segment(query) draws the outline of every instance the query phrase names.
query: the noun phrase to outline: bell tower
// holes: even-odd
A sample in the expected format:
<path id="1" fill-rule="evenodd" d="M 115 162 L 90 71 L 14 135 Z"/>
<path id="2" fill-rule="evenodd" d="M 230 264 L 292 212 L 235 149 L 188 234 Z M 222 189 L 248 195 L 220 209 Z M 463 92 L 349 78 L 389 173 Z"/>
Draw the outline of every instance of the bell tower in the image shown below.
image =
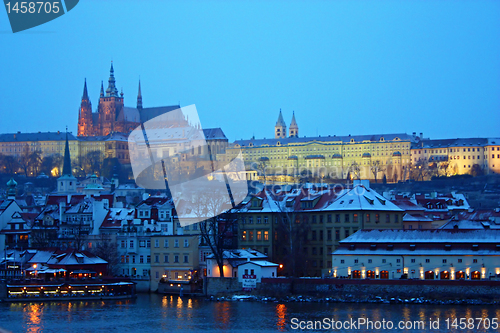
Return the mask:
<path id="1" fill-rule="evenodd" d="M 275 128 L 275 138 L 286 138 L 286 125 L 283 118 L 282 113 L 280 108 L 280 111 L 279 115 Z"/>
<path id="2" fill-rule="evenodd" d="M 289 130 L 289 137 L 298 137 L 298 131 L 299 129 L 296 121 L 294 111 L 293 114 Z"/>

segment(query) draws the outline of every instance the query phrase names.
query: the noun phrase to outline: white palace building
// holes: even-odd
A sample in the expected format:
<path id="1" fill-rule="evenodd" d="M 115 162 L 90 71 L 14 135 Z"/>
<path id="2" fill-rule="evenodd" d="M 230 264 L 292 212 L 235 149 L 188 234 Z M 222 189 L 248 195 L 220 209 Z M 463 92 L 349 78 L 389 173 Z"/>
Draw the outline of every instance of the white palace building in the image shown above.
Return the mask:
<path id="1" fill-rule="evenodd" d="M 480 280 L 500 277 L 500 230 L 452 230 L 361 230 L 341 241 L 338 248 L 332 255 L 332 277 L 359 279 L 398 279 L 402 278 L 428 280 Z"/>

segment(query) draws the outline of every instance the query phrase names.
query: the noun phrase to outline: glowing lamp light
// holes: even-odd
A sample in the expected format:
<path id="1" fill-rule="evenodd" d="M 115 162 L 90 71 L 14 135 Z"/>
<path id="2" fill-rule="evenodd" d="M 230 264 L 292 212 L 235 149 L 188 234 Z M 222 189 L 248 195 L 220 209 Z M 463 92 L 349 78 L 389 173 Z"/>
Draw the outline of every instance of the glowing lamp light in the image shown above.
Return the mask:
<path id="1" fill-rule="evenodd" d="M 283 264 L 280 264 L 279 267 L 281 270 L 283 268 Z"/>
<path id="2" fill-rule="evenodd" d="M 33 268 L 36 269 L 37 268 L 37 264 L 33 264 Z"/>

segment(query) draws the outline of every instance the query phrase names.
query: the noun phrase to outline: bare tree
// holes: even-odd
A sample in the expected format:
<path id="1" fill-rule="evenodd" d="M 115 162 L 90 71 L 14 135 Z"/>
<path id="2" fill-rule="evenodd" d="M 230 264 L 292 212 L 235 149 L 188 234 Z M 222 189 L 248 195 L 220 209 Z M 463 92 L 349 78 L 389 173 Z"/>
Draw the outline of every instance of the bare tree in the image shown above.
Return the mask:
<path id="1" fill-rule="evenodd" d="M 473 164 L 471 169 L 469 173 L 473 176 L 476 177 L 476 176 L 480 176 L 484 174 L 484 171 L 482 167 L 478 164 Z"/>
<path id="2" fill-rule="evenodd" d="M 268 169 L 269 159 L 265 157 L 261 158 L 260 158 L 258 163 L 255 166 L 255 168 L 259 176 L 263 178 L 263 184 L 265 185 L 267 181 L 267 173 Z"/>
<path id="3" fill-rule="evenodd" d="M 29 155 L 29 164 L 31 172 L 34 176 L 37 176 L 40 171 L 40 169 L 42 162 L 42 154 L 40 150 L 32 151 Z"/>
<path id="4" fill-rule="evenodd" d="M 108 262 L 108 275 L 114 276 L 118 274 L 118 270 L 120 262 L 120 255 L 118 251 L 118 244 L 115 242 L 113 242 L 108 238 L 102 235 L 101 235 L 97 242 L 95 247 L 90 250 L 90 252 L 103 259 Z"/>
<path id="5" fill-rule="evenodd" d="M 48 223 L 48 221 L 42 220 L 40 221 L 35 221 L 31 227 L 30 240 L 30 246 L 34 248 L 44 248 L 54 246 L 57 239 L 57 235 L 58 227 Z"/>
<path id="6" fill-rule="evenodd" d="M 383 165 L 380 160 L 370 161 L 370 169 L 374 176 L 374 180 L 376 184 L 377 183 L 378 173 L 381 172 L 385 171 L 386 167 L 384 166 Z"/>
<path id="7" fill-rule="evenodd" d="M 45 174 L 50 175 L 52 174 L 52 170 L 55 168 L 57 169 L 57 173 L 55 175 L 57 176 L 61 174 L 61 168 L 63 161 L 63 157 L 59 154 L 52 154 L 54 155 L 50 155 L 43 157 L 40 167 L 40 171 L 44 172 Z"/>
<path id="8" fill-rule="evenodd" d="M 294 207 L 295 197 L 288 197 L 284 195 L 280 198 L 269 194 L 267 199 L 276 201 L 276 205 L 271 205 L 277 207 L 278 231 L 278 241 L 275 243 L 284 250 L 283 257 L 285 264 L 285 268 L 291 276 L 299 276 L 304 274 L 307 268 L 304 264 L 306 260 L 304 252 L 302 251 L 303 247 L 308 241 L 307 236 L 310 229 L 310 224 L 307 219 L 307 215 L 302 216 L 300 213 L 296 212 Z"/>
<path id="9" fill-rule="evenodd" d="M 451 169 L 450 167 L 450 163 L 448 162 L 441 162 L 439 165 L 439 169 L 444 176 L 448 177 L 450 173 Z"/>
<path id="10" fill-rule="evenodd" d="M 94 174 L 99 173 L 100 175 L 101 166 L 102 168 L 103 155 L 101 151 L 97 150 L 95 151 L 91 151 L 87 153 L 83 159 L 83 167 L 86 173 L 89 174 Z"/>
<path id="11" fill-rule="evenodd" d="M 3 171 L 7 174 L 13 174 L 18 171 L 20 166 L 18 161 L 13 156 L 7 155 L 8 156 L 3 156 L 1 161 L 0 161 L 3 166 Z"/>
<path id="12" fill-rule="evenodd" d="M 25 144 L 22 151 L 22 154 L 18 156 L 17 160 L 20 167 L 23 171 L 27 178 L 28 174 L 30 166 L 31 159 L 30 158 L 30 149 L 28 144 Z"/>
<path id="13" fill-rule="evenodd" d="M 203 245 L 205 245 L 209 247 L 219 268 L 219 273 L 220 277 L 224 277 L 223 264 L 224 266 L 224 250 L 231 247 L 227 241 L 228 237 L 234 232 L 234 226 L 237 225 L 238 217 L 235 210 L 231 208 L 231 204 L 227 200 L 227 193 L 212 192 L 210 193 L 205 193 L 198 195 L 196 203 L 193 203 L 192 212 L 199 218 L 205 218 L 199 225 Z"/>
<path id="14" fill-rule="evenodd" d="M 427 179 L 429 180 L 433 178 L 431 177 L 436 177 L 439 175 L 439 171 L 438 164 L 435 162 L 434 162 L 429 165 L 427 171 L 428 169 Z"/>
<path id="15" fill-rule="evenodd" d="M 428 175 L 429 174 L 428 165 L 427 161 L 424 159 L 419 159 L 415 164 L 414 168 L 412 168 L 411 173 L 411 178 L 415 180 L 416 181 L 423 181 Z"/>
<path id="16" fill-rule="evenodd" d="M 361 170 L 359 164 L 355 161 L 353 161 L 349 166 L 349 173 L 352 174 L 353 178 L 358 179 L 358 180 L 361 179 Z"/>

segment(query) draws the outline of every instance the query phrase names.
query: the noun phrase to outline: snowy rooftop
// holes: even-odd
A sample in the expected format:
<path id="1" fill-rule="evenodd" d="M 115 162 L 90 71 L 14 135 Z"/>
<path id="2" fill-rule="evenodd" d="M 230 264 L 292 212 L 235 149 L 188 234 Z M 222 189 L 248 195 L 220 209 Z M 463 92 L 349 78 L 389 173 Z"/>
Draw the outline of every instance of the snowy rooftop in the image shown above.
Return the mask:
<path id="1" fill-rule="evenodd" d="M 353 210 L 360 211 L 358 210 L 381 211 L 403 211 L 403 210 L 373 190 L 374 189 L 367 188 L 362 185 L 357 185 L 350 189 L 344 190 L 332 204 L 325 208 L 325 210 Z"/>
<path id="2" fill-rule="evenodd" d="M 383 243 L 387 244 L 394 243 L 440 243 L 444 242 L 451 243 L 500 243 L 500 230 L 445 230 L 440 229 L 436 230 L 361 230 L 339 242 L 342 244 L 363 243 Z"/>
<path id="3" fill-rule="evenodd" d="M 275 267 L 280 266 L 277 264 L 269 261 L 261 260 L 253 260 L 255 261 L 251 261 L 243 262 L 237 265 L 240 266 L 246 264 L 252 264 L 257 265 L 263 267 Z"/>
<path id="4" fill-rule="evenodd" d="M 262 259 L 267 258 L 267 256 L 260 252 L 255 250 L 249 249 L 236 249 L 234 250 L 225 250 L 223 253 L 223 257 L 226 259 Z M 207 256 L 207 260 L 208 259 L 214 258 L 214 254 L 211 254 Z"/>

